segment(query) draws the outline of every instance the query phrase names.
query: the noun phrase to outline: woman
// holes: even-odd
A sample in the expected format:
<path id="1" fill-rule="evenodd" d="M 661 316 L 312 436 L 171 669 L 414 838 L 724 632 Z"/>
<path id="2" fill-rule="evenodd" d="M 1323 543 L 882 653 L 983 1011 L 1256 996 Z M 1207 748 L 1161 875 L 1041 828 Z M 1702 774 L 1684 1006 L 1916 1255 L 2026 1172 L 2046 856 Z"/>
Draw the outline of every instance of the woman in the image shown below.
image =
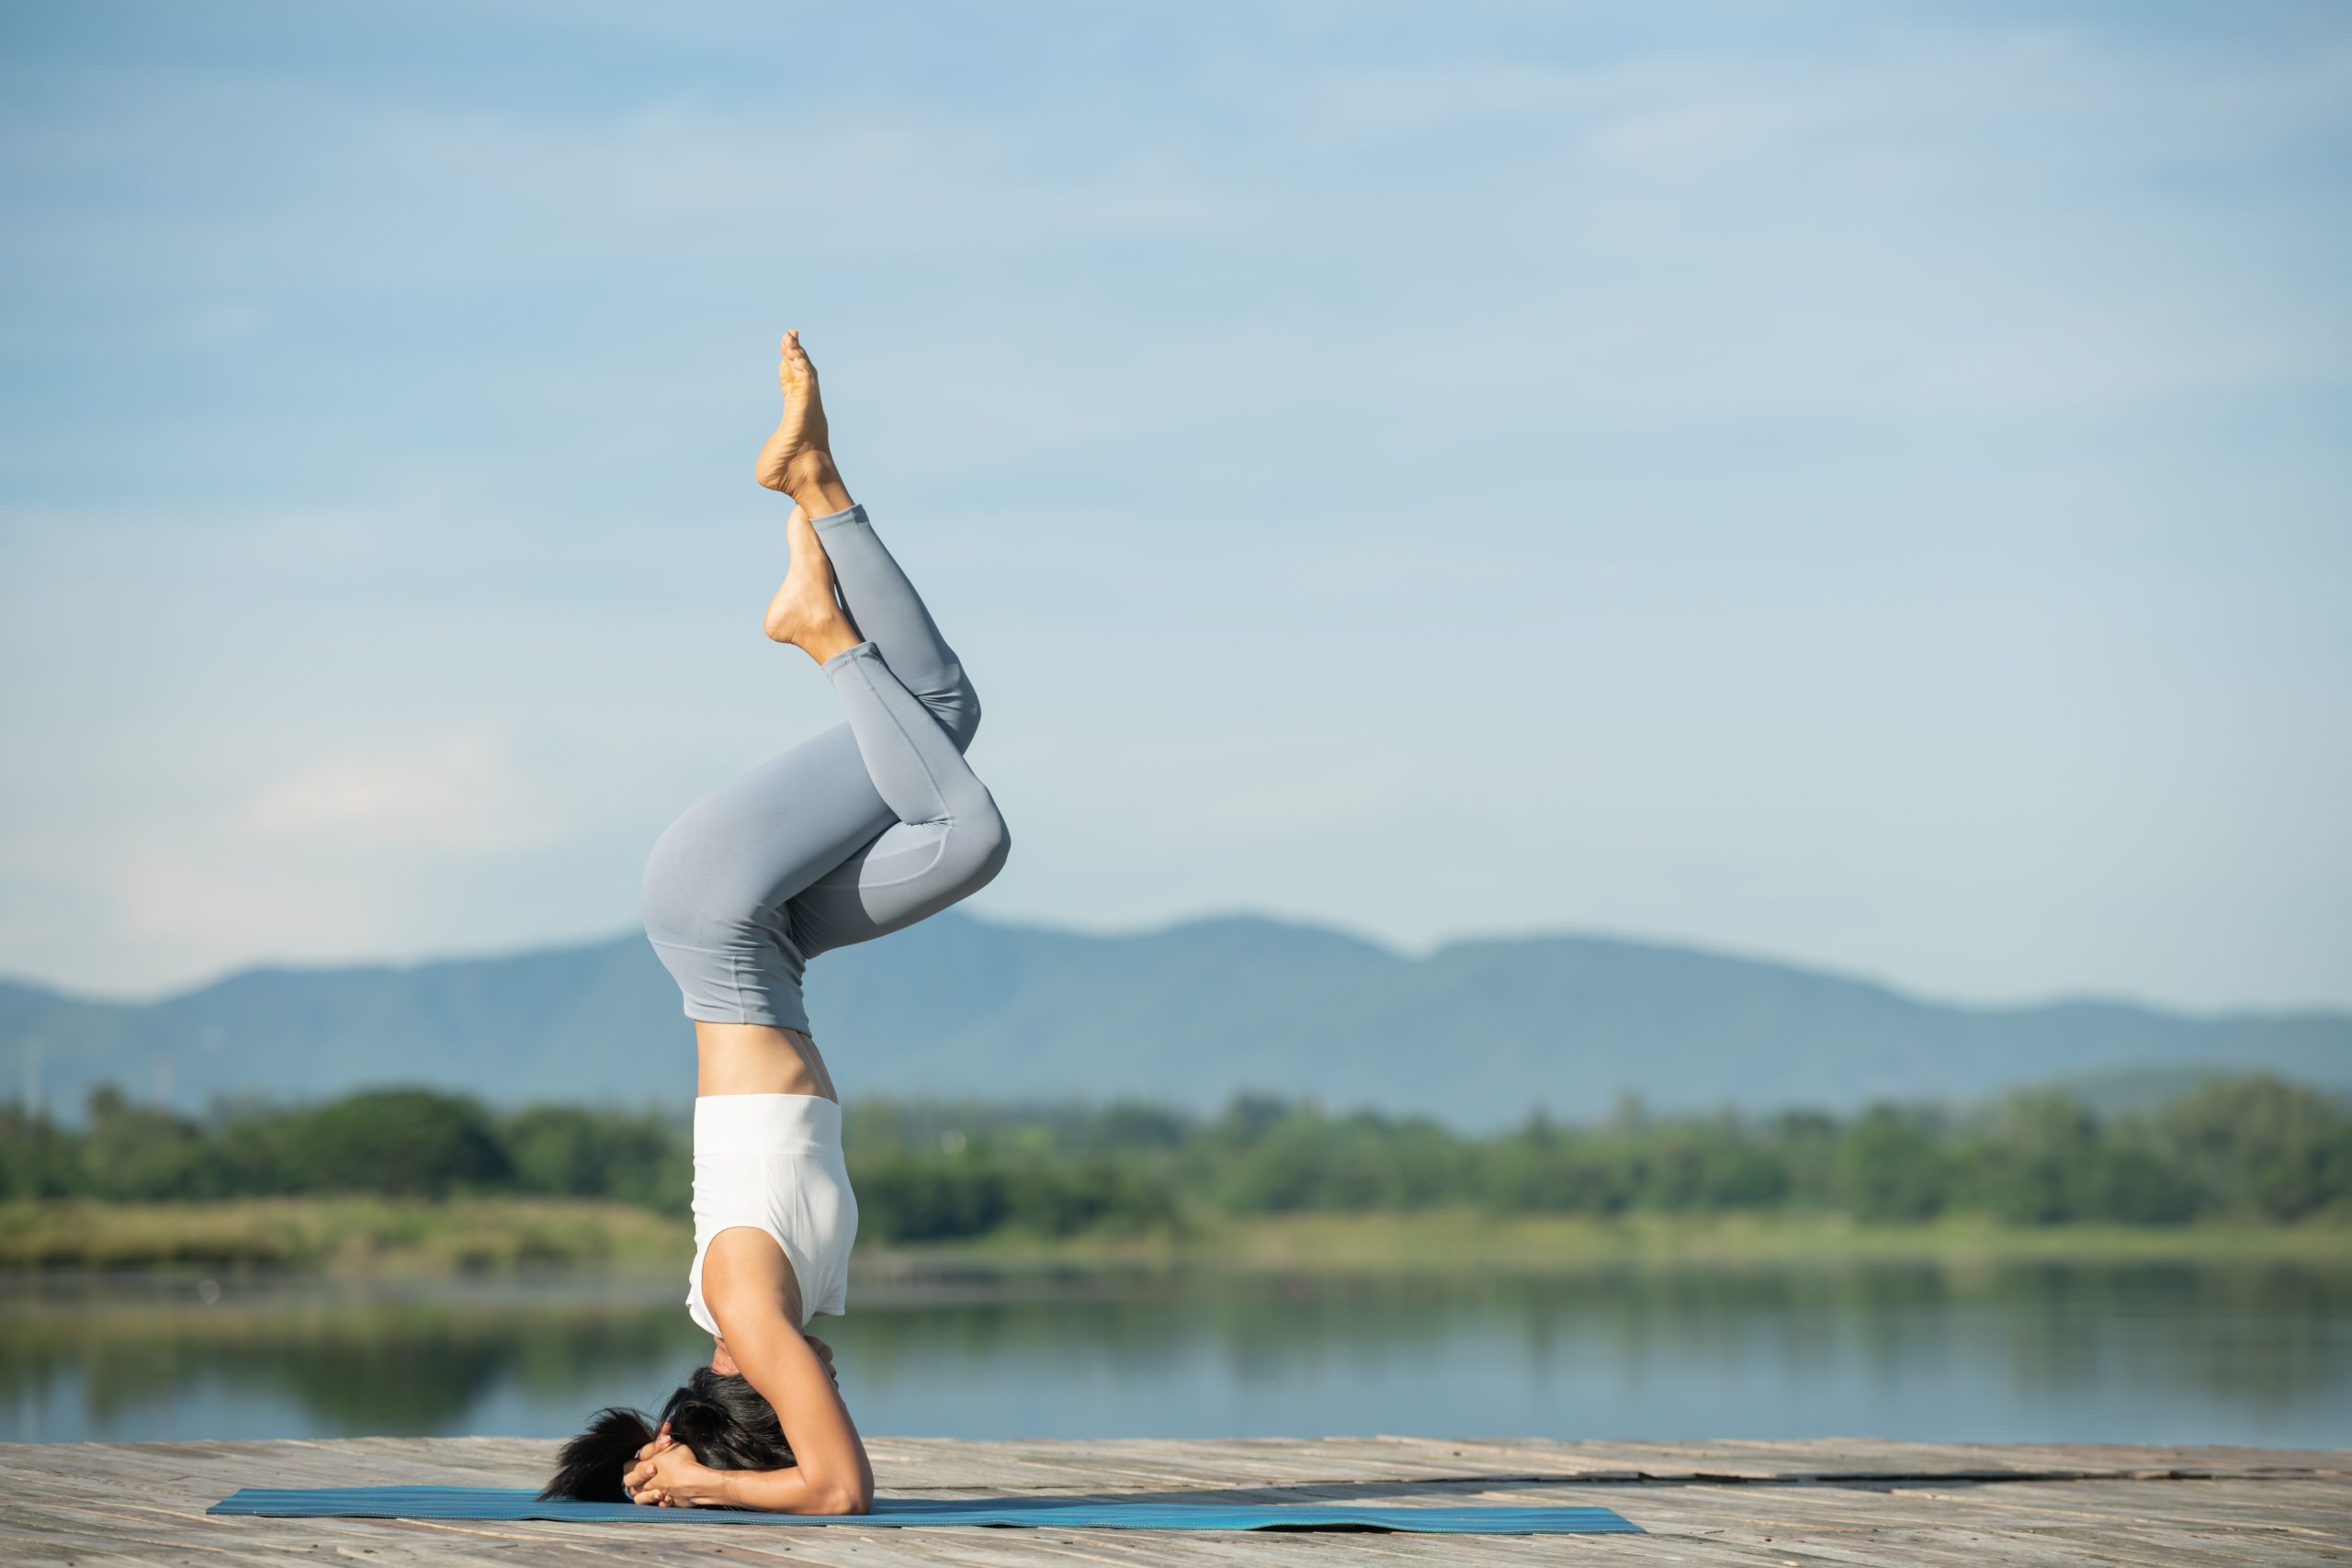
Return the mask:
<path id="1" fill-rule="evenodd" d="M 807 1514 L 865 1513 L 873 1495 L 872 1469 L 831 1375 L 830 1349 L 805 1332 L 813 1314 L 842 1312 L 857 1211 L 842 1160 L 840 1106 L 801 1002 L 803 965 L 823 951 L 884 935 L 945 908 L 987 884 L 1003 864 L 1010 840 L 991 796 L 963 759 L 980 715 L 971 682 L 834 468 L 816 375 L 794 332 L 783 338 L 784 420 L 757 459 L 758 482 L 791 496 L 789 571 L 765 614 L 766 635 L 807 652 L 833 684 L 848 721 L 778 756 L 691 807 L 659 840 L 645 874 L 643 913 L 650 942 L 681 987 L 698 1043 L 694 1207 L 696 1242 L 686 1304 L 716 1341 L 712 1360 L 672 1397 L 657 1434 L 636 1411 L 608 1410 L 566 1449 L 546 1495 L 676 1506 L 721 1505 Z"/>

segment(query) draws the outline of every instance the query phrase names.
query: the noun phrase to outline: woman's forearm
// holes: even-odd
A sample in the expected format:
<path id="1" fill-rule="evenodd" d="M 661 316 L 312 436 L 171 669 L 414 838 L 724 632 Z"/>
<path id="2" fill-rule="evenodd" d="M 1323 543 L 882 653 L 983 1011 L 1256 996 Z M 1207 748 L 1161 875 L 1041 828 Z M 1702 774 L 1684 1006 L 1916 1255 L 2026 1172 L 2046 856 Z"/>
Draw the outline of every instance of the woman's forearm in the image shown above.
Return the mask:
<path id="1" fill-rule="evenodd" d="M 767 1511 L 810 1515 L 858 1515 L 869 1511 L 871 1492 L 848 1480 L 833 1480 L 808 1473 L 803 1466 L 774 1471 L 716 1471 L 709 1473 L 718 1478 L 709 1503 Z"/>

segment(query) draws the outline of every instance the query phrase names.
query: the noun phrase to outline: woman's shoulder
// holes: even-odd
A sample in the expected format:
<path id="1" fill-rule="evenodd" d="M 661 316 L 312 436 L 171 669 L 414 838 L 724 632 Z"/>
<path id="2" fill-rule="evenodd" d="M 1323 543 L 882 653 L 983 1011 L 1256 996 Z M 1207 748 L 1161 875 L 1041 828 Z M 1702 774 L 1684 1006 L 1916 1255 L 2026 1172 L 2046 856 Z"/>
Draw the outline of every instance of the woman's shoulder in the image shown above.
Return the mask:
<path id="1" fill-rule="evenodd" d="M 796 1326 L 799 1322 L 800 1292 L 793 1266 L 778 1238 L 765 1230 L 746 1224 L 725 1228 L 711 1238 L 703 1256 L 702 1297 L 725 1335 L 741 1332 L 728 1323 L 730 1316 L 778 1314 Z"/>

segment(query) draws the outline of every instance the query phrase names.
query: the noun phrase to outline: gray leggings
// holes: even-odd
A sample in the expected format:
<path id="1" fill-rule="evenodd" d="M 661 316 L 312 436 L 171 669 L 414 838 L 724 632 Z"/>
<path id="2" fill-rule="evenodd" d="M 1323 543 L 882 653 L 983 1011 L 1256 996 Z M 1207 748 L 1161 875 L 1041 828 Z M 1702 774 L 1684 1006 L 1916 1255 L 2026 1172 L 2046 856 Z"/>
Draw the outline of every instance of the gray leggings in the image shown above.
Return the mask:
<path id="1" fill-rule="evenodd" d="M 650 942 L 681 987 L 687 1017 L 808 1031 L 800 984 L 807 962 L 822 952 L 889 933 L 949 906 L 989 883 L 1005 862 L 1010 838 L 992 797 L 964 760 L 981 713 L 974 688 L 907 579 L 858 506 L 814 521 L 860 642 L 823 664 L 848 721 L 784 752 L 694 805 L 665 831 L 654 848 L 643 880 L 642 914 Z"/>

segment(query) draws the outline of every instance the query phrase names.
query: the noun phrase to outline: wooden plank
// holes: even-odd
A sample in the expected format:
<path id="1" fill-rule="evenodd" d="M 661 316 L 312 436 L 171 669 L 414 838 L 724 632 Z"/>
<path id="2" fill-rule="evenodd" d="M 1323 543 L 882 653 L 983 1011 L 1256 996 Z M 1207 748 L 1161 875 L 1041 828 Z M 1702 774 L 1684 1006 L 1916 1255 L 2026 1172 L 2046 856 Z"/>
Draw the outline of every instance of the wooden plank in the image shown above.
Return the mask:
<path id="1" fill-rule="evenodd" d="M 1738 1567 L 1902 1562 L 1922 1568 L 2095 1562 L 2143 1568 L 2352 1560 L 2352 1455 L 2256 1450 L 1974 1446 L 1844 1441 L 1560 1444 L 1524 1439 L 1336 1438 L 1306 1440 L 962 1443 L 940 1439 L 879 1439 L 873 1446 L 886 1487 L 929 1495 L 991 1494 L 1358 1500 L 1387 1506 L 1477 1501 L 1614 1506 L 1651 1532 L 1640 1537 L 1481 1538 L 829 1528 L 808 1532 L 730 1526 L 223 1518 L 202 1510 L 236 1486 L 377 1483 L 534 1485 L 551 1466 L 554 1444 L 521 1438 L 452 1438 L 0 1447 L 0 1556 L 12 1562 L 116 1562 L 228 1566 L 340 1561 L 382 1568 L 431 1564 L 727 1562 L 995 1568 L 1172 1562 L 1225 1568 L 1272 1563 L 1449 1565 L 1617 1561 Z M 1860 1475 L 1931 1479 L 1853 1482 Z"/>

